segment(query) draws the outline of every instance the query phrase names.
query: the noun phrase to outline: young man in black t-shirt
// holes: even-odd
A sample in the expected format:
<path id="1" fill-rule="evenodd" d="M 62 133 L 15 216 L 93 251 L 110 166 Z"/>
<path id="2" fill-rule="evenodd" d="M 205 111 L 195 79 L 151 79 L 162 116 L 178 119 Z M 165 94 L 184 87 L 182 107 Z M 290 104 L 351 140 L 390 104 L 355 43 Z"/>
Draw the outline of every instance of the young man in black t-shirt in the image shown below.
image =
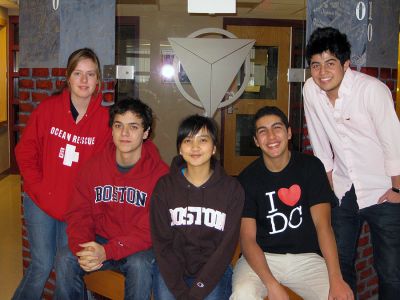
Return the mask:
<path id="1" fill-rule="evenodd" d="M 329 185 L 323 165 L 317 158 L 288 150 L 288 142 L 291 138 L 291 132 L 286 115 L 276 107 L 264 107 L 256 113 L 254 121 L 254 142 L 262 151 L 262 156 L 252 163 L 240 174 L 239 179 L 245 190 L 246 198 L 241 224 L 240 238 L 243 255 L 239 260 L 234 271 L 232 300 L 248 299 L 262 299 L 268 295 L 269 299 L 290 299 L 283 285 L 288 287 L 307 300 L 346 299 L 354 299 L 351 289 L 343 280 L 339 266 L 336 245 L 331 225 L 331 205 L 334 195 Z"/>

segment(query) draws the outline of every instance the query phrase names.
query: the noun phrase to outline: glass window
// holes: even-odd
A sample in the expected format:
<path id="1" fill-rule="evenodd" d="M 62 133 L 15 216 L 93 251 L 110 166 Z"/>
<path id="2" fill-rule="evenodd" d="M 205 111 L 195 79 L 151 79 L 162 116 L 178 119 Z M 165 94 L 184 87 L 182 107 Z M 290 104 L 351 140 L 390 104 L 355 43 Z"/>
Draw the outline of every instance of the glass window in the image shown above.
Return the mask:
<path id="1" fill-rule="evenodd" d="M 262 46 L 254 46 L 251 51 L 251 58 L 250 62 L 251 68 L 250 80 L 244 92 L 241 97 L 241 99 L 277 99 L 277 88 L 278 66 L 278 47 Z"/>
<path id="2" fill-rule="evenodd" d="M 13 80 L 13 93 L 14 99 L 17 99 L 19 96 L 19 90 L 18 85 L 19 79 L 18 77 L 14 77 Z"/>
<path id="3" fill-rule="evenodd" d="M 19 51 L 15 51 L 13 52 L 14 56 L 14 61 L 13 70 L 14 72 L 18 72 L 19 70 Z"/>
<path id="4" fill-rule="evenodd" d="M 116 25 L 116 56 L 115 60 L 117 65 L 125 65 L 134 66 L 135 80 L 127 80 L 119 79 L 115 87 L 116 99 L 127 98 L 125 97 L 138 98 L 138 82 L 142 82 L 141 68 L 143 65 L 141 62 L 141 57 L 139 49 L 138 30 L 139 23 L 137 17 L 118 17 Z"/>
<path id="5" fill-rule="evenodd" d="M 14 23 L 13 38 L 14 36 L 14 45 L 19 45 L 19 23 Z"/>
<path id="6" fill-rule="evenodd" d="M 257 156 L 261 153 L 259 148 L 255 145 L 253 137 L 253 121 L 254 115 L 250 114 L 238 114 L 236 117 L 236 139 L 235 152 L 237 156 Z"/>

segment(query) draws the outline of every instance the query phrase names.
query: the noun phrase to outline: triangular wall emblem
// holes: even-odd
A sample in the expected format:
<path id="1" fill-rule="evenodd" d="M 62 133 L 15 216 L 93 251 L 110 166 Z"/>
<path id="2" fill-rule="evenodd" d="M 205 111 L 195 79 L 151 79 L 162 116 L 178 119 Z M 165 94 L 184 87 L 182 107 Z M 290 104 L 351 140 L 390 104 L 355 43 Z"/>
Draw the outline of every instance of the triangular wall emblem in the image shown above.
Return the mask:
<path id="1" fill-rule="evenodd" d="M 186 93 L 181 85 L 177 76 L 175 76 L 176 83 L 182 94 L 192 103 L 199 106 L 203 106 L 208 116 L 212 117 L 218 108 L 231 104 L 233 101 L 220 105 L 231 84 L 243 63 L 248 60 L 250 50 L 255 42 L 255 40 L 241 39 L 234 38 L 230 39 L 194 38 L 169 38 L 172 48 L 182 64 L 191 83 L 196 93 L 199 98 L 199 102 L 195 100 Z M 221 33 L 231 38 L 232 34 L 224 30 L 218 29 L 206 29 L 214 32 Z M 243 83 L 244 88 L 248 83 L 248 76 Z M 245 88 L 239 90 L 240 94 L 233 100 L 236 100 Z M 245 73 L 248 75 L 249 70 Z"/>

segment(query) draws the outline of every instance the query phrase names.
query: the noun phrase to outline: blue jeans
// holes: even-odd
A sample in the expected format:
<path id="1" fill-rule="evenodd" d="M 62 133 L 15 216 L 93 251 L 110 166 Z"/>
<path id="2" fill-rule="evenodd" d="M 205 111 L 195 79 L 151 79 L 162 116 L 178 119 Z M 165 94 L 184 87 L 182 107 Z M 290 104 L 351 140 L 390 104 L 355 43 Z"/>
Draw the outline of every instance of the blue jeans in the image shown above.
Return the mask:
<path id="1" fill-rule="evenodd" d="M 152 249 L 139 252 L 117 261 L 113 260 L 106 260 L 100 270 L 106 270 L 110 269 L 122 272 L 125 277 L 125 299 L 142 300 L 150 299 L 152 284 L 152 276 L 153 264 L 155 260 Z M 83 279 L 85 272 L 80 266 L 76 256 L 72 254 L 68 246 L 59 252 L 55 265 L 57 282 L 54 299 L 65 300 L 69 299 L 74 300 L 86 299 L 86 291 Z M 101 237 L 97 237 L 95 241 L 101 244 L 105 244 L 107 240 Z"/>
<path id="2" fill-rule="evenodd" d="M 398 299 L 400 292 L 400 204 L 388 203 L 377 204 L 360 210 L 358 206 L 354 186 L 344 195 L 340 206 L 335 207 L 332 212 L 332 224 L 334 229 L 339 255 L 340 264 L 342 273 L 345 280 L 353 290 L 355 296 L 357 291 L 356 280 L 355 262 L 357 251 L 358 240 L 363 222 L 365 221 L 369 224 L 373 249 L 374 261 L 374 266 L 379 279 L 379 299 Z"/>
<path id="3" fill-rule="evenodd" d="M 57 251 L 67 245 L 66 224 L 51 217 L 44 212 L 25 194 L 23 201 L 25 222 L 27 228 L 28 240 L 30 245 L 31 261 L 29 266 L 25 273 L 23 278 L 16 290 L 12 299 L 17 300 L 37 300 L 41 298 L 45 284 L 53 267 L 54 261 Z"/>
<path id="4" fill-rule="evenodd" d="M 228 300 L 232 292 L 232 267 L 228 265 L 228 267 L 220 280 L 214 289 L 207 296 L 204 300 Z M 154 277 L 153 294 L 155 300 L 174 300 L 175 296 L 171 293 L 166 284 L 159 270 L 157 263 L 154 263 Z M 190 287 L 193 282 L 195 278 L 191 277 L 185 277 L 186 284 Z"/>

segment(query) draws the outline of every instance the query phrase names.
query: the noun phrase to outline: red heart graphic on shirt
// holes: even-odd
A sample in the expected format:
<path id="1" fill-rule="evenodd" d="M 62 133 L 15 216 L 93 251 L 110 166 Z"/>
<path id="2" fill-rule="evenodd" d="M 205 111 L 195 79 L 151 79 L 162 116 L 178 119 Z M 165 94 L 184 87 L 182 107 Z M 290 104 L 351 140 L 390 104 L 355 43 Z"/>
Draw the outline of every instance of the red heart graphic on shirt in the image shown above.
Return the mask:
<path id="1" fill-rule="evenodd" d="M 289 206 L 294 206 L 299 201 L 301 194 L 301 189 L 299 185 L 295 184 L 288 189 L 286 188 L 280 188 L 278 191 L 278 196 L 282 202 Z"/>

